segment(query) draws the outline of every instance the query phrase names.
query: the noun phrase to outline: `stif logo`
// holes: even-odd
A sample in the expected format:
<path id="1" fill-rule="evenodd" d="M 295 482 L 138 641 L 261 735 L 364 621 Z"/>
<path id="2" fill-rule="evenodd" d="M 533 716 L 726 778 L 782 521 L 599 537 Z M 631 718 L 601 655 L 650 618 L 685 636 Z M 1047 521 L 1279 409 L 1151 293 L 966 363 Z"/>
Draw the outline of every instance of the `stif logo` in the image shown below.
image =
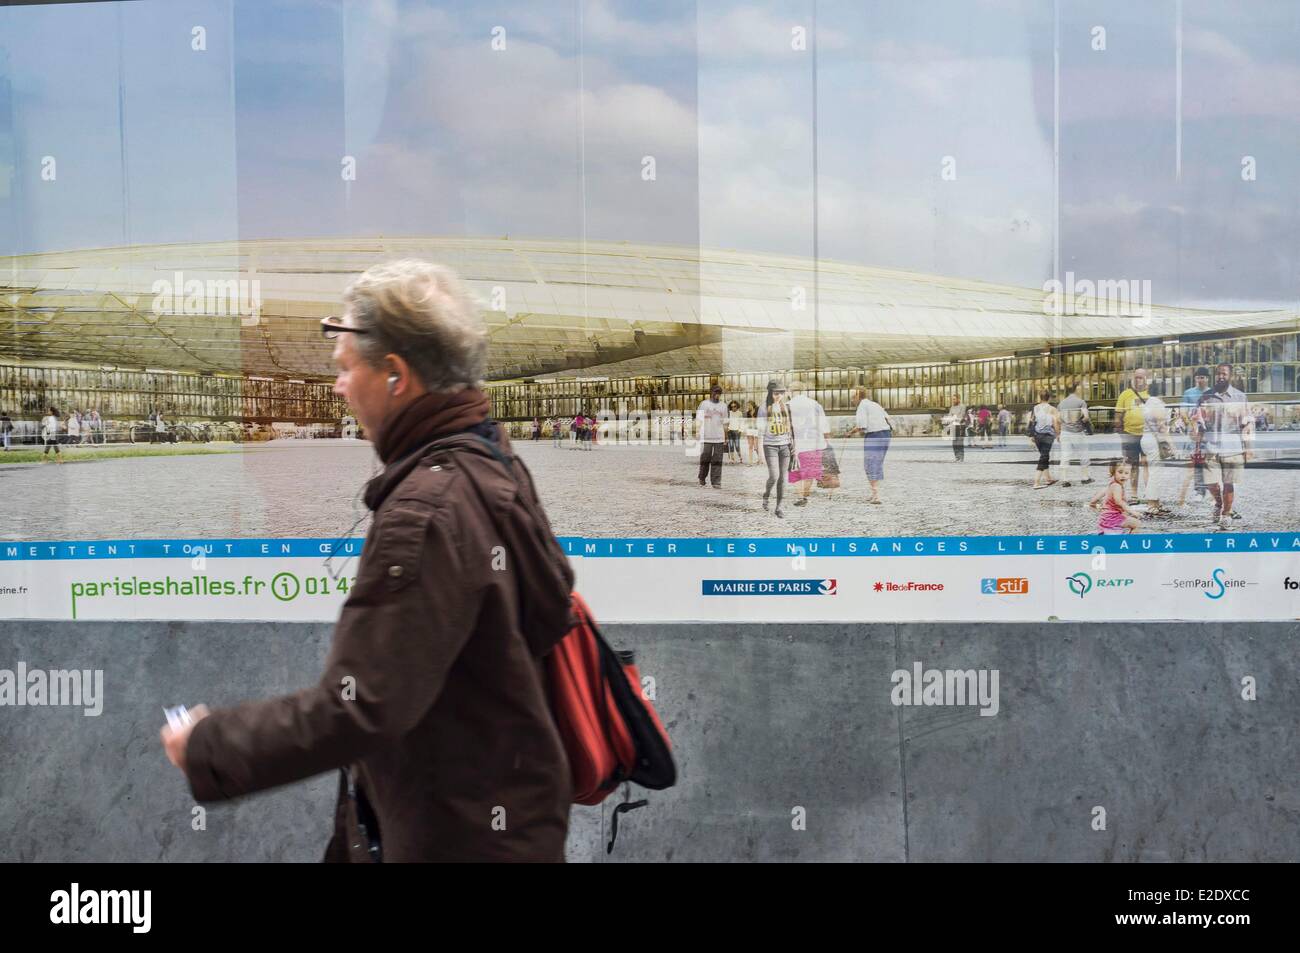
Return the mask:
<path id="1" fill-rule="evenodd" d="M 1025 578 L 985 578 L 981 580 L 981 594 L 1027 594 L 1029 590 L 1029 580 Z"/>
<path id="2" fill-rule="evenodd" d="M 833 595 L 837 594 L 837 580 L 833 579 L 822 580 L 819 586 L 819 593 L 825 595 Z"/>

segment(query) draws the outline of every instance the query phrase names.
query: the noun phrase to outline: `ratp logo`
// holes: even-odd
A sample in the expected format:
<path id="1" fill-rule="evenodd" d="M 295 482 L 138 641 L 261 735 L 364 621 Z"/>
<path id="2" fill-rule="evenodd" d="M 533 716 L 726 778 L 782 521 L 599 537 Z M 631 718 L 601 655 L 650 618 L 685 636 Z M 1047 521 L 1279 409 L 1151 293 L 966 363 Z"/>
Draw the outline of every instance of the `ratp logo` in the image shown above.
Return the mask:
<path id="1" fill-rule="evenodd" d="M 1087 572 L 1078 572 L 1065 578 L 1066 582 L 1072 592 L 1082 598 L 1094 589 L 1113 588 L 1122 588 L 1130 586 L 1135 582 L 1133 578 L 1108 578 L 1100 577 L 1094 580 Z"/>
<path id="2" fill-rule="evenodd" d="M 1069 576 L 1066 580 L 1071 591 L 1082 598 L 1092 589 L 1093 583 L 1090 575 L 1084 572 L 1079 572 Z"/>

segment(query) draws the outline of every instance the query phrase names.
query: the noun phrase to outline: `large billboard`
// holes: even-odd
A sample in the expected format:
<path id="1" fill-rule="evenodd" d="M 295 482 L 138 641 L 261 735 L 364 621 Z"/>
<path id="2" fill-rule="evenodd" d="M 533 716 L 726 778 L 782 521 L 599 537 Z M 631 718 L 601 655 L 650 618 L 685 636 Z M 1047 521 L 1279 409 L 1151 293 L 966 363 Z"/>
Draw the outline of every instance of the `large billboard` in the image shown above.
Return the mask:
<path id="1" fill-rule="evenodd" d="M 478 298 L 490 335 L 487 388 L 598 616 L 613 621 L 777 621 L 1293 618 L 1300 547 L 1300 338 L 1295 289 L 1297 116 L 1277 94 L 1300 65 L 1285 4 L 1058 8 L 1045 4 L 670 4 L 160 3 L 147 2 L 0 9 L 0 618 L 331 620 L 348 594 L 368 520 L 360 491 L 380 466 L 366 434 L 333 389 L 330 344 L 318 332 L 351 278 L 375 263 L 411 256 L 452 266 Z"/>

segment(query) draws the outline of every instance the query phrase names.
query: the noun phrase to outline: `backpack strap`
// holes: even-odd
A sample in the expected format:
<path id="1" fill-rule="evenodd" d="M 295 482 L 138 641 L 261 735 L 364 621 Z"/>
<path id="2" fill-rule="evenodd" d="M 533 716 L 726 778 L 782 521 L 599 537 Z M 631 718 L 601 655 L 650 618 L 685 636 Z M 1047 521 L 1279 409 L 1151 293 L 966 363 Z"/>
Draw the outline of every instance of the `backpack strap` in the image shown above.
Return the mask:
<path id="1" fill-rule="evenodd" d="M 611 818 L 611 835 L 607 847 L 607 854 L 612 853 L 618 833 L 619 815 L 626 812 L 648 806 L 648 800 L 644 798 L 636 801 L 630 801 L 630 784 L 625 781 L 623 794 L 624 800 L 614 808 Z"/>

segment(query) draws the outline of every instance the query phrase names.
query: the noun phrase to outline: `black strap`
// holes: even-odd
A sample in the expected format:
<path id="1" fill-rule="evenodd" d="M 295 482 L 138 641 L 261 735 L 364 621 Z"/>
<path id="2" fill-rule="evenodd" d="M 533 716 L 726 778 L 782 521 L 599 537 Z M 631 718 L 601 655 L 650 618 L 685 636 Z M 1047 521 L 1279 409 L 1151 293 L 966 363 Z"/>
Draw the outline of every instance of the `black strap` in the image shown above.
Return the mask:
<path id="1" fill-rule="evenodd" d="M 630 796 L 630 784 L 624 784 L 624 801 L 615 807 L 611 817 L 611 836 L 607 846 L 607 854 L 612 853 L 618 833 L 619 815 L 648 805 L 648 800 L 644 798 L 634 802 L 627 800 Z"/>

